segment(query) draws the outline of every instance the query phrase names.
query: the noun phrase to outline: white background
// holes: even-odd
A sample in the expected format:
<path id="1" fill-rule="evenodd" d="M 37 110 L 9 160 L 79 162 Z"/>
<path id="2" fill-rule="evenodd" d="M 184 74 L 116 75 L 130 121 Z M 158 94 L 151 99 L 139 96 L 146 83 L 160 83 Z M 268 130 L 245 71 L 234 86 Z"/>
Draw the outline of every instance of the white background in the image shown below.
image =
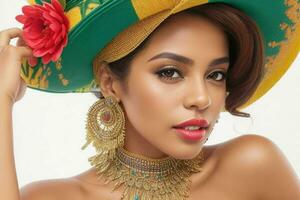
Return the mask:
<path id="1" fill-rule="evenodd" d="M 85 123 L 87 110 L 97 99 L 91 94 L 52 94 L 28 89 L 26 94 L 22 100 L 15 104 L 13 116 L 14 124 L 14 145 L 17 172 L 20 186 L 36 180 L 68 177 L 80 173 L 89 168 L 88 157 L 93 155 L 93 149 L 90 147 L 84 151 L 80 150 L 85 141 Z M 222 113 L 219 121 L 207 144 L 214 144 L 225 141 L 238 136 L 249 133 L 261 135 L 266 137 L 273 141 L 283 152 L 299 177 L 300 173 L 300 133 L 299 129 L 300 97 L 299 77 L 300 71 L 300 57 L 298 53 L 298 57 L 291 67 L 275 87 L 259 100 L 243 111 L 252 114 L 253 124 L 250 119 L 234 117 L 226 113 Z M 27 2 L 18 0 L 9 0 L 11 1 L 0 0 L 0 30 L 16 26 L 21 27 L 14 19 L 16 15 L 21 13 L 21 7 Z"/>

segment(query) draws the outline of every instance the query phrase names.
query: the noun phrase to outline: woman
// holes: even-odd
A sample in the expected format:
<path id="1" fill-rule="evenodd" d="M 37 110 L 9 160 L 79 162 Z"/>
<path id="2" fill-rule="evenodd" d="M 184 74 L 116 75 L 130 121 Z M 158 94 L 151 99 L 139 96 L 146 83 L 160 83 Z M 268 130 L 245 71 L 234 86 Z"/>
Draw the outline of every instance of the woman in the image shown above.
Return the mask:
<path id="1" fill-rule="evenodd" d="M 282 155 L 274 144 L 265 138 L 252 135 L 246 135 L 218 145 L 205 147 L 204 143 L 211 133 L 221 111 L 226 110 L 235 115 L 249 118 L 249 114 L 240 112 L 238 108 L 256 100 L 255 91 L 267 92 L 257 86 L 265 81 L 264 73 L 273 74 L 263 68 L 263 42 L 256 24 L 241 11 L 226 4 L 214 3 L 195 6 L 192 1 L 173 2 L 170 9 L 155 10 L 153 14 L 140 13 L 140 21 L 124 30 L 112 40 L 106 35 L 109 45 L 102 41 L 102 48 L 82 44 L 84 38 L 89 43 L 86 33 L 95 40 L 96 31 L 91 24 L 100 16 L 101 7 L 86 14 L 86 18 L 76 24 L 60 12 L 53 14 L 54 10 L 59 11 L 67 9 L 70 16 L 77 8 L 70 8 L 72 4 L 67 4 L 65 8 L 55 0 L 43 7 L 25 7 L 24 15 L 16 18 L 24 25 L 24 31 L 13 29 L 3 31 L 0 36 L 1 56 L 1 86 L 1 109 L 4 113 L 1 117 L 0 151 L 2 167 L 0 197 L 4 199 L 178 199 L 222 199 L 300 199 L 300 190 L 297 178 Z M 52 92 L 86 91 L 95 88 L 95 83 L 83 86 L 76 85 L 88 76 L 85 71 L 80 71 L 81 79 L 74 83 L 65 69 L 71 66 L 81 67 L 83 63 L 89 60 L 89 55 L 97 48 L 101 50 L 94 59 L 94 75 L 103 97 L 93 105 L 89 111 L 87 123 L 87 144 L 93 143 L 97 151 L 97 155 L 89 159 L 94 167 L 83 173 L 68 179 L 40 182 L 28 185 L 21 189 L 20 197 L 14 168 L 12 147 L 11 110 L 15 101 L 22 97 L 25 85 L 19 77 L 21 59 L 27 57 L 33 68 L 29 68 L 28 62 L 23 62 L 22 77 L 30 87 Z M 68 45 L 66 35 L 62 33 L 57 41 L 45 26 L 41 33 L 49 37 L 38 38 L 40 29 L 30 25 L 41 22 L 40 10 L 47 22 L 52 22 L 51 30 L 64 30 L 63 26 L 74 30 L 70 32 Z M 36 77 L 27 75 L 26 70 L 42 70 L 38 84 L 34 81 Z M 18 48 L 9 45 L 10 40 L 16 37 L 23 38 L 31 50 L 20 40 Z M 76 51 L 88 51 L 84 57 L 77 59 Z M 54 22 L 50 15 L 60 18 L 61 28 Z M 50 76 L 55 73 L 59 75 L 60 86 Z M 122 7 L 117 3 L 109 9 Z M 76 48 L 76 42 L 80 41 L 81 48 Z M 50 50 L 45 49 L 49 41 Z M 73 56 L 73 60 L 68 59 L 69 54 Z M 60 53 L 65 46 L 64 55 Z M 109 1 L 103 7 L 111 5 Z M 55 49 L 52 44 L 59 44 Z M 35 57 L 42 57 L 38 62 Z M 79 76 L 74 73 L 73 77 Z"/>

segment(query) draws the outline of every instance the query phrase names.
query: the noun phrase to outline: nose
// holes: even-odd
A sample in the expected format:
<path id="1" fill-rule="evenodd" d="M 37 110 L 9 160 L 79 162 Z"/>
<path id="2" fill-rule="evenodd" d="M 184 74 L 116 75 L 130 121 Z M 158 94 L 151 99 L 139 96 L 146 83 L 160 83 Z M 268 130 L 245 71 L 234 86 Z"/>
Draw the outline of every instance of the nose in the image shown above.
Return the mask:
<path id="1" fill-rule="evenodd" d="M 203 80 L 198 80 L 196 81 L 191 81 L 189 85 L 187 85 L 187 90 L 186 96 L 184 100 L 184 107 L 188 109 L 192 109 L 203 110 L 207 108 L 211 105 L 211 98 L 208 90 L 206 85 Z"/>

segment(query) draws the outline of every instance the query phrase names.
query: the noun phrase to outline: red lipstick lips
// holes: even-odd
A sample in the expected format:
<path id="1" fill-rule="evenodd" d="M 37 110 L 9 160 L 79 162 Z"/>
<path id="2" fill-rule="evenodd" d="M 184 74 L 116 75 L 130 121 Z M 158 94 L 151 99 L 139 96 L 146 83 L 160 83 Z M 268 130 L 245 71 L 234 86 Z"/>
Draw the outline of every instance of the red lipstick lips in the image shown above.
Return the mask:
<path id="1" fill-rule="evenodd" d="M 178 125 L 177 125 L 173 127 L 178 128 L 189 126 L 198 126 L 202 127 L 207 128 L 209 125 L 208 121 L 204 119 L 192 119 L 187 121 L 186 121 Z"/>
<path id="2" fill-rule="evenodd" d="M 174 127 L 175 129 L 179 135 L 183 138 L 187 140 L 195 141 L 200 140 L 205 136 L 206 131 L 207 127 L 208 129 L 209 123 L 207 120 L 201 119 L 192 119 L 175 126 Z M 188 127 L 191 126 L 193 127 Z"/>

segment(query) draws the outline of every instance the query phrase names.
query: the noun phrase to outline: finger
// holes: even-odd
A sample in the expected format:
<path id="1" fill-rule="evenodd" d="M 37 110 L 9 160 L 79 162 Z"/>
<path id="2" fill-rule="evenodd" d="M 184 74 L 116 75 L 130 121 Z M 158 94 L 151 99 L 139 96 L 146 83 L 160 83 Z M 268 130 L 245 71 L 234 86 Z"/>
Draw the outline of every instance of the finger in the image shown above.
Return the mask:
<path id="1" fill-rule="evenodd" d="M 5 46 L 10 44 L 10 40 L 17 37 L 22 37 L 22 30 L 18 28 L 13 28 L 5 30 L 1 32 L 0 33 L 0 46 Z"/>
<path id="2" fill-rule="evenodd" d="M 18 88 L 16 97 L 15 101 L 17 101 L 21 99 L 24 95 L 26 91 L 27 85 L 25 81 L 24 81 L 22 77 L 20 77 L 20 83 L 19 88 Z"/>
<path id="3" fill-rule="evenodd" d="M 17 49 L 19 53 L 20 56 L 23 57 L 29 57 L 33 56 L 32 50 L 28 47 L 19 46 L 21 47 L 17 47 Z"/>
<path id="4" fill-rule="evenodd" d="M 17 40 L 17 46 L 26 46 L 26 44 L 23 38 L 22 37 L 18 37 L 20 38 Z"/>

